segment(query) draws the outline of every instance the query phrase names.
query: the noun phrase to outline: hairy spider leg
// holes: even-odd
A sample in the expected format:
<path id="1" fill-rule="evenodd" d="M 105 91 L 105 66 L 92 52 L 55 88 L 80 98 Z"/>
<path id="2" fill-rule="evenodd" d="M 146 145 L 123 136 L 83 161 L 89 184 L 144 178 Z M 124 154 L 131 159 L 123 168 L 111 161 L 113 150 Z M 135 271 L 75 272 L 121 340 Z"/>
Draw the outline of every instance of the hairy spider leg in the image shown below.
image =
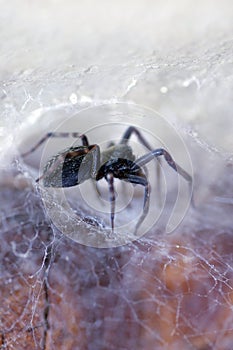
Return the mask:
<path id="1" fill-rule="evenodd" d="M 145 189 L 144 196 L 143 212 L 142 214 L 137 222 L 134 233 L 135 234 L 147 215 L 149 210 L 149 201 L 150 197 L 149 188 L 149 184 L 145 178 L 138 176 L 130 175 L 126 177 L 127 181 L 131 183 L 143 185 Z M 114 229 L 115 209 L 115 202 L 116 196 L 115 198 L 114 179 L 114 175 L 111 173 L 109 173 L 106 178 L 107 181 L 109 186 L 109 191 L 110 195 L 109 199 L 111 204 L 111 214 L 110 212 L 111 226 L 112 234 L 114 234 Z"/>
<path id="2" fill-rule="evenodd" d="M 139 176 L 132 175 L 128 175 L 127 177 L 127 181 L 131 182 L 129 183 L 139 184 L 143 186 L 144 186 L 145 191 L 144 192 L 144 198 L 143 211 L 140 217 L 137 222 L 135 229 L 134 234 L 136 234 L 139 228 L 147 215 L 149 210 L 150 192 L 149 184 L 146 178 Z"/>
<path id="3" fill-rule="evenodd" d="M 121 140 L 120 139 L 120 144 L 128 143 L 129 140 L 132 135 L 135 134 L 142 145 L 150 151 L 153 151 L 153 149 L 150 145 L 145 138 L 137 128 L 133 126 L 129 126 L 124 133 Z M 162 200 L 161 197 L 161 190 L 160 192 L 161 186 L 161 168 L 160 170 L 161 165 L 160 160 L 161 159 L 157 158 L 156 175 L 157 175 L 156 180 L 157 178 L 158 187 L 159 199 L 160 205 Z"/>
<path id="4" fill-rule="evenodd" d="M 99 188 L 98 183 L 97 181 L 96 183 L 92 183 L 95 185 L 93 185 L 95 188 L 96 194 L 97 192 L 98 197 L 103 197 Z M 111 141 L 109 143 L 108 141 L 107 148 L 107 149 L 112 147 L 116 145 L 115 142 Z M 125 190 L 125 182 L 122 181 L 121 184 L 123 191 Z M 116 197 L 116 192 L 115 195 Z"/>
<path id="5" fill-rule="evenodd" d="M 171 167 L 189 183 L 190 190 L 191 200 L 192 205 L 195 206 L 194 203 L 192 196 L 192 177 L 180 166 L 174 161 L 169 153 L 164 149 L 160 148 L 161 149 L 156 149 L 141 157 L 136 160 L 135 163 L 140 166 L 143 166 L 149 162 L 154 159 L 154 157 L 164 156 L 165 159 L 169 166 Z"/>
<path id="6" fill-rule="evenodd" d="M 133 126 L 130 126 L 124 133 L 121 140 L 120 139 L 120 144 L 128 143 L 129 140 L 133 133 L 136 134 L 136 135 L 141 143 L 149 150 L 152 151 L 153 149 L 149 144 L 145 138 L 137 128 Z"/>
<path id="7" fill-rule="evenodd" d="M 81 134 L 77 132 L 48 132 L 44 137 L 40 139 L 38 143 L 36 144 L 30 149 L 26 152 L 20 155 L 23 157 L 25 157 L 32 153 L 39 147 L 47 140 L 50 138 L 66 138 L 70 137 L 79 138 L 82 140 L 82 145 L 85 146 L 89 146 L 89 144 L 87 136 L 83 134 Z"/>
<path id="8" fill-rule="evenodd" d="M 111 173 L 109 173 L 106 178 L 107 181 L 109 186 L 109 190 L 110 198 L 109 198 L 111 206 L 111 214 L 110 212 L 111 226 L 112 234 L 114 234 L 114 228 L 115 210 L 115 197 L 114 180 L 114 175 Z"/>

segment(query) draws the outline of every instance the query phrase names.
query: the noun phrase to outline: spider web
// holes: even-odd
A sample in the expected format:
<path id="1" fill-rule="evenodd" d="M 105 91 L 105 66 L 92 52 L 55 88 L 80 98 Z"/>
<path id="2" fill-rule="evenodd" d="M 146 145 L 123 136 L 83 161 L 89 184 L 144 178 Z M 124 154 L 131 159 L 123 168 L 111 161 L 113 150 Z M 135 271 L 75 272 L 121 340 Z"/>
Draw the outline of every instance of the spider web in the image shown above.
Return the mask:
<path id="1" fill-rule="evenodd" d="M 59 64 L 61 68 L 56 70 L 48 65 L 42 69 L 43 57 L 32 65 L 32 70 L 20 70 L 22 63 L 14 64 L 14 60 L 9 60 L 9 68 L 4 67 L 1 105 L 1 131 L 3 138 L 1 143 L 0 212 L 0 349 L 6 349 L 127 350 L 131 349 L 162 350 L 231 350 L 233 341 L 233 291 L 232 158 L 231 90 L 233 85 L 232 72 L 229 67 L 232 62 L 232 41 L 223 31 L 216 37 L 209 37 L 200 41 L 186 42 L 182 49 L 178 44 L 174 49 L 148 53 L 145 46 L 143 55 L 134 45 L 135 53 L 122 54 L 118 61 L 113 57 L 97 62 L 91 57 L 80 58 L 80 67 Z M 50 109 L 53 121 L 57 118 L 57 106 L 63 106 L 68 112 L 116 100 L 133 102 L 159 109 L 180 132 L 185 140 L 191 155 L 195 178 L 194 189 L 196 207 L 188 212 L 181 224 L 171 235 L 165 235 L 162 224 L 158 224 L 145 235 L 136 241 L 121 247 L 101 249 L 84 246 L 64 236 L 53 224 L 45 211 L 41 197 L 34 183 L 34 170 L 17 157 L 11 162 L 12 143 L 22 142 L 26 148 L 33 130 L 42 136 L 47 120 L 42 127 L 35 116 L 38 111 Z M 38 153 L 32 156 L 31 165 L 38 167 Z M 231 7 L 230 2 L 225 1 L 223 7 Z M 215 17 L 228 20 L 221 13 Z M 67 63 L 67 55 L 60 59 Z M 78 54 L 74 52 L 69 62 Z M 40 12 L 40 19 L 46 21 Z M 16 9 L 9 8 L 10 13 Z"/>
<path id="2" fill-rule="evenodd" d="M 175 349 L 179 347 L 194 349 L 228 349 L 232 339 L 232 280 L 233 276 L 232 263 L 232 228 L 229 220 L 231 205 L 223 203 L 201 207 L 201 212 L 197 210 L 194 218 L 187 217 L 173 235 L 166 236 L 157 228 L 148 235 L 129 245 L 111 249 L 97 249 L 83 246 L 75 243 L 58 232 L 45 217 L 41 200 L 36 191 L 31 188 L 17 189 L 1 187 L 1 313 L 2 347 L 23 349 L 27 343 L 28 348 L 107 349 L 119 349 L 142 348 Z M 214 220 L 223 208 L 227 216 L 222 220 Z M 217 198 L 223 197 L 219 192 Z M 225 186 L 230 186 L 226 181 Z"/>

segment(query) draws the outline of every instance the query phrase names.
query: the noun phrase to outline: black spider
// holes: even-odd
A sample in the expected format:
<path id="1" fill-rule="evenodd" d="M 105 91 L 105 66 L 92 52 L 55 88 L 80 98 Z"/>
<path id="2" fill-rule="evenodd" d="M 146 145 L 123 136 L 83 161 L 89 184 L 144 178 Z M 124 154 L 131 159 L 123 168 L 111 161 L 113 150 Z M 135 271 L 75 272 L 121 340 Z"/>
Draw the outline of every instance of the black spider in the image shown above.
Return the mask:
<path id="1" fill-rule="evenodd" d="M 42 176 L 36 180 L 38 182 L 41 178 L 45 187 L 52 187 L 56 188 L 76 186 L 82 183 L 86 180 L 91 179 L 98 181 L 103 178 L 108 182 L 110 195 L 111 211 L 111 228 L 114 233 L 115 201 L 114 178 L 135 184 L 143 185 L 145 190 L 144 197 L 143 211 L 136 225 L 135 232 L 136 232 L 148 213 L 149 207 L 149 196 L 150 198 L 149 184 L 144 170 L 144 166 L 153 159 L 163 156 L 169 165 L 179 174 L 192 185 L 192 177 L 176 163 L 165 149 L 160 148 L 153 150 L 144 137 L 135 127 L 131 126 L 125 132 L 118 144 L 111 143 L 107 149 L 101 153 L 98 144 L 90 145 L 86 136 L 75 132 L 51 132 L 46 135 L 32 148 L 27 152 L 21 155 L 24 157 L 35 151 L 37 148 L 49 138 L 54 137 L 67 137 L 71 136 L 82 140 L 82 145 L 65 149 L 54 156 L 46 163 Z M 128 142 L 133 132 L 137 136 L 139 140 L 150 152 L 136 159 Z"/>

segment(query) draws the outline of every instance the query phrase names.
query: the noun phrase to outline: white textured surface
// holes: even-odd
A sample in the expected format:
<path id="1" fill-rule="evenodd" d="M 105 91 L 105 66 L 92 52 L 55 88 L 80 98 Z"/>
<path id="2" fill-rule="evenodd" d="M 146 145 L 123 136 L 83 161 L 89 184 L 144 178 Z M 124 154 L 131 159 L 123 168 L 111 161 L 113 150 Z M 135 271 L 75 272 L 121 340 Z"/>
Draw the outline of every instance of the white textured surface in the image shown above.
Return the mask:
<path id="1" fill-rule="evenodd" d="M 131 100 L 155 109 L 171 120 L 182 120 L 188 121 L 201 138 L 209 145 L 228 153 L 232 151 L 232 125 L 231 114 L 232 92 L 232 54 L 233 6 L 231 0 L 225 1 L 137 1 L 101 2 L 88 1 L 84 4 L 74 1 L 59 1 L 35 2 L 14 0 L 10 2 L 1 1 L 0 28 L 1 50 L 1 125 L 7 124 L 7 129 L 0 129 L 3 135 L 24 119 L 34 109 L 62 103 L 74 103 L 86 100 L 93 103 L 102 100 L 118 99 Z"/>
<path id="2" fill-rule="evenodd" d="M 197 207 L 189 213 L 173 236 L 164 236 L 160 226 L 139 242 L 115 250 L 85 249 L 51 230 L 43 214 L 40 198 L 20 175 L 1 175 L 1 209 L 1 222 L 0 229 L 2 245 L 1 256 L 1 284 L 13 297 L 21 287 L 21 279 L 27 282 L 29 301 L 17 319 L 23 321 L 28 307 L 32 304 L 27 322 L 36 329 L 37 298 L 44 297 L 43 290 L 37 293 L 30 281 L 49 287 L 49 295 L 46 301 L 53 303 L 48 317 L 50 325 L 56 329 L 56 318 L 53 313 L 57 305 L 53 298 L 56 294 L 66 305 L 77 306 L 82 317 L 80 323 L 83 332 L 73 342 L 87 341 L 83 347 L 71 345 L 72 350 L 134 349 L 157 350 L 196 349 L 230 350 L 232 346 L 232 293 L 233 285 L 232 236 L 232 172 L 233 128 L 232 115 L 233 93 L 233 4 L 231 0 L 123 1 L 52 1 L 0 0 L 0 146 L 3 169 L 9 159 L 9 149 L 15 144 L 17 148 L 25 150 L 38 138 L 59 122 L 87 107 L 99 106 L 103 103 L 130 102 L 158 111 L 168 120 L 184 139 L 190 152 L 194 174 L 194 191 Z M 5 342 L 20 350 L 20 340 L 23 332 L 14 337 L 11 333 L 15 326 L 14 321 L 8 321 L 8 309 L 4 309 L 5 299 L 1 311 Z M 53 328 L 44 327 L 48 345 L 42 349 L 54 349 Z M 20 159 L 18 167 L 30 181 L 32 172 Z M 68 322 L 61 320 L 63 334 L 69 333 Z M 62 290 L 64 286 L 75 291 L 72 303 L 68 292 Z M 182 163 L 182 155 L 173 143 L 174 153 Z M 41 338 L 34 334 L 34 345 L 41 344 Z M 38 166 L 38 153 L 30 163 Z M 52 261 L 44 259 L 52 248 Z M 8 255 L 15 262 L 8 264 Z M 154 126 L 151 133 L 158 134 Z M 57 278 L 61 284 L 56 288 Z M 132 123 L 137 122 L 132 115 Z"/>

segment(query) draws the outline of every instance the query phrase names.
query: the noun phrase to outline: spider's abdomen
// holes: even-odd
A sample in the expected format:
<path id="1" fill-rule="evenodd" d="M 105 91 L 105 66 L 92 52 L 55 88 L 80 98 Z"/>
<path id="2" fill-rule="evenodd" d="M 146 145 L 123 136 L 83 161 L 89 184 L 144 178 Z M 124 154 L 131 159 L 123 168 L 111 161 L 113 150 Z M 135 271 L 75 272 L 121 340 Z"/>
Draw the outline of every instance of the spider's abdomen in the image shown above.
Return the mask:
<path id="1" fill-rule="evenodd" d="M 111 159 L 102 165 L 98 171 L 96 178 L 96 182 L 97 181 L 103 178 L 106 178 L 109 173 L 113 174 L 113 177 L 116 178 L 131 182 L 133 182 L 128 179 L 130 175 L 145 177 L 145 176 L 142 170 L 136 163 L 131 160 L 122 158 L 117 158 L 115 159 Z"/>
<path id="2" fill-rule="evenodd" d="M 53 187 L 57 188 L 66 187 L 70 187 L 75 186 L 89 178 L 90 178 L 90 161 L 92 161 L 89 151 L 88 147 L 82 146 L 77 146 L 79 147 L 70 148 L 61 152 L 49 160 L 44 169 L 43 179 L 43 183 L 45 187 Z"/>

